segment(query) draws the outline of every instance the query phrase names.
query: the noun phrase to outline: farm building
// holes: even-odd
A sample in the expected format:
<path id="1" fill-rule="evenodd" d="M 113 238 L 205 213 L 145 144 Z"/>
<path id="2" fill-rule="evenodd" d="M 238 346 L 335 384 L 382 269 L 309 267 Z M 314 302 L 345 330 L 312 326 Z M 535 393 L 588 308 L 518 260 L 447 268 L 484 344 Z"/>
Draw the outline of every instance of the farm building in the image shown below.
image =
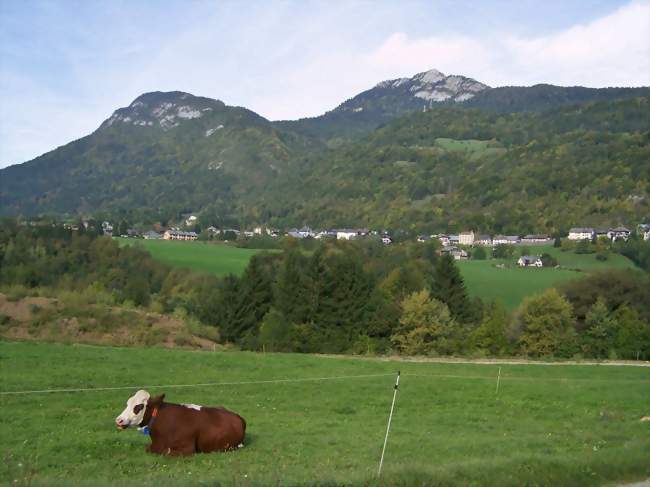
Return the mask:
<path id="1" fill-rule="evenodd" d="M 510 236 L 498 235 L 493 238 L 493 244 L 495 245 L 506 244 L 516 244 L 520 243 L 520 238 L 517 236 Z"/>
<path id="2" fill-rule="evenodd" d="M 574 240 L 578 241 L 583 240 L 590 240 L 594 237 L 595 233 L 595 229 L 588 227 L 575 227 L 570 229 L 568 237 L 569 240 Z"/>
<path id="3" fill-rule="evenodd" d="M 159 239 L 163 237 L 161 234 L 152 230 L 151 230 L 144 233 L 143 236 L 144 239 Z"/>
<path id="4" fill-rule="evenodd" d="M 620 226 L 609 230 L 607 235 L 612 241 L 621 240 L 628 241 L 631 231 L 624 226 Z"/>
<path id="5" fill-rule="evenodd" d="M 537 256 L 521 256 L 518 260 L 517 264 L 521 267 L 543 267 L 543 264 L 541 258 Z"/>
<path id="6" fill-rule="evenodd" d="M 488 246 L 492 245 L 492 239 L 490 235 L 479 235 L 476 239 L 474 243 L 478 245 Z"/>
<path id="7" fill-rule="evenodd" d="M 521 239 L 521 244 L 542 244 L 550 242 L 551 240 L 550 236 L 545 234 L 540 234 L 538 235 L 532 234 L 526 235 Z"/>
<path id="8" fill-rule="evenodd" d="M 448 254 L 452 256 L 455 260 L 467 260 L 468 258 L 468 254 L 465 250 L 457 248 L 458 247 L 446 247 L 439 252 L 441 255 Z"/>
<path id="9" fill-rule="evenodd" d="M 167 240 L 197 240 L 198 236 L 195 232 L 189 232 L 172 230 L 168 230 L 164 233 L 163 238 Z"/>

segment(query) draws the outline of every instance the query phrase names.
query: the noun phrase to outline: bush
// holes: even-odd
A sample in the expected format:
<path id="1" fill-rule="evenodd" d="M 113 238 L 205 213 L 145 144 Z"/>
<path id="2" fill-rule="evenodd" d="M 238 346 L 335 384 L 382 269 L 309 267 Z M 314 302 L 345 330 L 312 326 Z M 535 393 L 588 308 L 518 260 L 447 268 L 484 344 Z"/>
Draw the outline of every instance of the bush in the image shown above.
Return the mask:
<path id="1" fill-rule="evenodd" d="M 473 251 L 471 255 L 472 259 L 479 260 L 484 260 L 488 257 L 484 248 L 480 246 Z"/>
<path id="2" fill-rule="evenodd" d="M 6 294 L 7 300 L 11 302 L 15 302 L 20 300 L 24 298 L 28 295 L 28 291 L 26 287 L 22 285 L 13 285 L 7 290 Z"/>
<path id="3" fill-rule="evenodd" d="M 596 256 L 596 260 L 603 262 L 608 260 L 608 256 L 606 252 L 598 252 Z"/>
<path id="4" fill-rule="evenodd" d="M 173 341 L 175 345 L 180 347 L 189 346 L 194 346 L 194 342 L 191 336 L 186 332 L 181 332 L 175 336 Z"/>

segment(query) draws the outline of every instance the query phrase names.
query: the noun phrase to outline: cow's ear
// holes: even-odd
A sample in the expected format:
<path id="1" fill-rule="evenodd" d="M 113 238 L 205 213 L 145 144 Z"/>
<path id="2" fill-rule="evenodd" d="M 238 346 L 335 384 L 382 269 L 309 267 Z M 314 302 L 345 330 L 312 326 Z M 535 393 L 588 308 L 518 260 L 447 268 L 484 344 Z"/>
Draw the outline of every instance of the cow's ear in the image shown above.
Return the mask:
<path id="1" fill-rule="evenodd" d="M 165 396 L 164 392 L 163 394 L 154 397 L 150 399 L 148 403 L 151 405 L 157 405 L 162 404 L 163 401 L 165 397 Z"/>

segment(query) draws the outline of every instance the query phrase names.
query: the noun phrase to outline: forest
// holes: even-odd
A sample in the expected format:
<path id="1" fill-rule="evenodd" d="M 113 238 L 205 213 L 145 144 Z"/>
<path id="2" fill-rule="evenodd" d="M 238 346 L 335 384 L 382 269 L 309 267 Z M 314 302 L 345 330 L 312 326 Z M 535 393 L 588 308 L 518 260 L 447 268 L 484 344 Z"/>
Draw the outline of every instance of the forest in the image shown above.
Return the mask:
<path id="1" fill-rule="evenodd" d="M 592 274 L 528 298 L 511 313 L 501 303 L 469 298 L 463 279 L 452 257 L 439 255 L 437 244 L 406 243 L 388 248 L 375 241 L 325 242 L 286 240 L 283 251 L 253 255 L 243 275 L 219 277 L 165 266 L 137 247 L 121 246 L 92 227 L 78 233 L 58 225 L 28 226 L 6 218 L 0 226 L 0 290 L 6 293 L 56 295 L 64 290 L 97 295 L 112 306 L 147 309 L 163 313 L 180 313 L 216 330 L 221 341 L 243 349 L 274 351 L 375 354 L 619 358 L 650 358 L 650 280 L 647 272 L 621 269 Z M 647 258 L 649 242 L 636 241 L 631 249 Z"/>

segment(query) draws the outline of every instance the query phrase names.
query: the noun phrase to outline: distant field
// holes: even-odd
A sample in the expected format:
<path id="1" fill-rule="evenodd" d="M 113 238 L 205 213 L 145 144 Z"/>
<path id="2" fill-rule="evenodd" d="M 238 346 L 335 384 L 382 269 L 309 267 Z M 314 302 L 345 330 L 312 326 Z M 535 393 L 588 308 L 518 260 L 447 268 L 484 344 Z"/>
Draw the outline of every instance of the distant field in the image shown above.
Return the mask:
<path id="1" fill-rule="evenodd" d="M 195 241 L 183 241 L 151 240 L 119 238 L 120 245 L 140 245 L 149 252 L 154 258 L 171 265 L 214 274 L 221 276 L 231 273 L 237 275 L 242 274 L 252 256 L 261 250 L 249 249 L 243 249 L 219 243 L 210 243 Z"/>
<path id="2" fill-rule="evenodd" d="M 516 263 L 521 251 L 520 245 L 515 248 L 515 256 L 509 260 L 459 261 L 459 266 L 471 295 L 480 297 L 485 300 L 499 299 L 509 310 L 517 307 L 526 296 L 540 292 L 560 282 L 585 277 L 585 273 L 612 268 L 634 268 L 634 264 L 628 259 L 618 254 L 610 254 L 608 260 L 603 262 L 597 261 L 594 254 L 576 254 L 572 252 L 562 252 L 551 245 L 529 246 L 530 253 L 536 255 L 546 252 L 557 258 L 560 265 L 566 269 L 522 269 L 517 267 Z M 155 240 L 142 240 L 119 238 L 120 245 L 140 245 L 151 253 L 154 258 L 171 265 L 222 276 L 231 273 L 241 276 L 251 257 L 261 250 L 243 249 L 223 244 L 214 243 Z M 509 268 L 501 269 L 494 267 L 500 263 L 509 264 Z"/>
<path id="3" fill-rule="evenodd" d="M 498 155 L 507 151 L 503 148 L 491 141 L 486 141 L 471 139 L 461 140 L 446 138 L 438 138 L 435 141 L 436 145 L 448 151 L 457 152 L 464 152 L 470 154 L 472 158 L 488 155 Z"/>
<path id="4" fill-rule="evenodd" d="M 468 289 L 471 295 L 478 296 L 485 300 L 499 300 L 510 309 L 517 307 L 526 296 L 540 292 L 561 282 L 584 277 L 586 273 L 615 268 L 635 268 L 634 264 L 627 258 L 618 254 L 610 254 L 607 261 L 601 262 L 596 259 L 594 254 L 576 254 L 572 252 L 563 252 L 550 245 L 536 246 L 530 245 L 529 249 L 531 254 L 536 255 L 548 253 L 556 258 L 563 269 L 556 269 L 520 268 L 515 264 L 521 253 L 522 246 L 515 246 L 515 256 L 510 260 L 459 261 L 459 266 Z M 495 264 L 507 264 L 510 268 L 497 268 Z"/>
<path id="5" fill-rule="evenodd" d="M 495 393 L 498 365 L 447 364 L 362 360 L 291 354 L 220 353 L 154 349 L 128 349 L 48 344 L 0 342 L 1 391 L 130 386 L 125 390 L 0 396 L 0 427 L 2 464 L 0 477 L 5 485 L 287 485 L 486 485 L 505 486 L 544 485 L 591 486 L 639 480 L 649 477 L 650 423 L 639 423 L 640 417 L 650 414 L 650 369 L 641 367 L 502 365 L 499 395 Z M 134 430 L 116 431 L 113 420 L 139 385 L 221 383 L 363 375 L 389 375 L 331 380 L 192 387 L 147 387 L 152 394 L 166 393 L 168 401 L 225 406 L 243 415 L 248 422 L 246 447 L 235 452 L 168 459 L 144 453 L 148 438 Z M 393 392 L 394 374 L 400 368 L 402 375 L 384 466 L 383 483 L 375 479 Z"/>

